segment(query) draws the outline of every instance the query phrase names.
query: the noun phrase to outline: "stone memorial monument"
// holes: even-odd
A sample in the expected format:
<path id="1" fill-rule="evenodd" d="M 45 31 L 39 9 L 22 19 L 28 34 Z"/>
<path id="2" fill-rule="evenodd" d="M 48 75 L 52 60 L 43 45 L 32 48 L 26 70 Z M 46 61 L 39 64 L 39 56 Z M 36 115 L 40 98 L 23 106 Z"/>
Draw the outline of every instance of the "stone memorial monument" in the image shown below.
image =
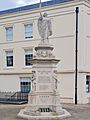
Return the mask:
<path id="1" fill-rule="evenodd" d="M 56 66 L 60 60 L 56 59 L 54 55 L 53 56 L 53 51 L 54 47 L 50 45 L 49 40 L 49 36 L 53 35 L 52 34 L 52 30 L 51 21 L 47 16 L 47 13 L 42 14 L 44 15 L 40 14 L 38 21 L 38 30 L 41 37 L 41 41 L 39 45 L 36 47 L 35 48 L 36 53 L 33 58 L 30 62 L 33 64 L 32 69 L 32 87 L 31 91 L 28 96 L 28 103 L 25 109 L 21 110 L 18 115 L 20 117 L 34 120 L 38 119 L 42 120 L 45 119 L 55 119 L 63 117 L 70 116 L 70 114 L 64 109 L 62 109 L 60 102 L 60 94 L 58 88 L 59 81 L 55 72 L 56 68 Z"/>

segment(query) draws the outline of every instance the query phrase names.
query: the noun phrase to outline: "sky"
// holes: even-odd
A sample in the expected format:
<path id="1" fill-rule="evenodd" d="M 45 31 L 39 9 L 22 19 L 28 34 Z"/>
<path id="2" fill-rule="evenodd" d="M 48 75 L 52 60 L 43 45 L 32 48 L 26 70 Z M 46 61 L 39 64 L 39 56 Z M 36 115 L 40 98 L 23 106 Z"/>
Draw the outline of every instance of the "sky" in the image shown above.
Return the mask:
<path id="1" fill-rule="evenodd" d="M 31 4 L 38 3 L 41 1 L 39 0 L 0 0 L 0 11 L 14 8 L 27 5 Z M 46 1 L 50 1 L 48 0 L 41 0 L 42 2 Z"/>

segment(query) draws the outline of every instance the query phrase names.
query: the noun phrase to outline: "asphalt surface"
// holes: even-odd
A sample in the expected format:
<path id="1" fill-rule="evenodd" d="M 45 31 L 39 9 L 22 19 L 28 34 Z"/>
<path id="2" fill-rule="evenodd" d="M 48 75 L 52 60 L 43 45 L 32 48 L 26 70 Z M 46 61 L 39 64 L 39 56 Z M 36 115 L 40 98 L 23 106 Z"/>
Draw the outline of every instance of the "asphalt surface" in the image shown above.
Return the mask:
<path id="1" fill-rule="evenodd" d="M 71 117 L 65 118 L 62 119 L 64 120 L 90 120 L 90 104 L 86 105 L 81 105 L 67 104 L 62 104 L 62 107 L 68 111 L 69 113 L 70 111 Z M 18 118 L 17 115 L 19 113 L 20 109 L 26 108 L 24 107 L 27 105 L 13 105 L 9 104 L 11 105 L 7 104 L 0 104 L 0 120 L 24 120 L 26 119 Z M 61 119 L 57 119 L 60 120 L 61 120 Z"/>

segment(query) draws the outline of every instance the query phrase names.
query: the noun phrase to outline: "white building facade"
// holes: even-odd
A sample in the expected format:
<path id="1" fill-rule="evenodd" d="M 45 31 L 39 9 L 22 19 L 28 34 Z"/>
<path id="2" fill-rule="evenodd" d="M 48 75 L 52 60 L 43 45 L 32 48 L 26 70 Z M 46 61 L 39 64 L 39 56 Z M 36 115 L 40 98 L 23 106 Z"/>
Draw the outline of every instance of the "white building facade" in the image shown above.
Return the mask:
<path id="1" fill-rule="evenodd" d="M 46 2 L 42 4 L 42 13 L 47 12 L 49 18 L 50 17 L 51 18 L 53 35 L 48 39 L 50 39 L 50 43 L 55 47 L 54 52 L 55 56 L 61 60 L 57 67 L 57 71 L 58 77 L 60 84 L 60 94 L 61 98 L 60 101 L 65 103 L 74 103 L 75 99 L 75 54 L 76 32 L 76 7 L 79 7 L 79 12 L 78 17 L 79 15 L 78 34 L 78 68 L 77 93 L 78 101 L 76 101 L 80 104 L 85 104 L 90 103 L 90 58 L 89 54 L 90 48 L 90 1 L 88 0 L 69 0 L 65 1 L 57 0 L 51 0 L 53 1 Z M 40 14 L 39 13 L 39 4 L 34 4 L 36 5 L 30 5 L 23 7 L 13 9 L 0 12 L 0 92 L 19 92 L 17 91 L 25 92 L 30 91 L 31 87 L 32 64 L 29 62 L 32 58 L 35 51 L 34 52 L 34 47 L 37 46 L 40 41 L 40 37 L 38 33 L 37 24 L 37 20 Z"/>

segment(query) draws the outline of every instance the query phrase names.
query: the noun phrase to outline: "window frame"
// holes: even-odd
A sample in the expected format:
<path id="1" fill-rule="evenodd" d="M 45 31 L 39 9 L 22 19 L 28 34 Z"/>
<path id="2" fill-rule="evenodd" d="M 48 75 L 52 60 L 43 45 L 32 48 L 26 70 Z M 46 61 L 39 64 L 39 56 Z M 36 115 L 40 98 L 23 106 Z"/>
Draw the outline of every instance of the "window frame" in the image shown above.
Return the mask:
<path id="1" fill-rule="evenodd" d="M 27 62 L 26 61 L 26 55 L 32 55 L 32 58 L 31 58 L 28 60 L 32 59 L 33 58 L 33 49 L 31 48 L 29 49 L 24 49 L 24 66 L 27 67 L 32 68 L 32 64 L 26 65 L 26 63 L 29 63 Z"/>
<path id="2" fill-rule="evenodd" d="M 14 61 L 13 50 L 9 50 L 5 51 L 5 64 L 6 68 L 13 68 L 14 66 Z M 10 59 L 6 57 L 12 57 L 12 65 L 9 66 L 8 63 L 8 59 Z M 9 53 L 10 52 L 12 53 Z M 11 55 L 10 56 L 10 54 L 11 54 Z"/>
<path id="3" fill-rule="evenodd" d="M 90 76 L 90 75 L 87 75 L 86 78 L 86 93 L 90 93 L 90 78 L 89 80 Z"/>
<path id="4" fill-rule="evenodd" d="M 20 77 L 20 91 L 23 93 L 29 93 L 31 90 L 31 77 Z"/>
<path id="5" fill-rule="evenodd" d="M 8 42 L 12 42 L 13 40 L 13 26 L 6 26 L 5 28 L 6 38 L 7 43 Z M 8 32 L 7 28 L 8 29 L 11 28 L 11 33 L 8 33 Z M 9 30 L 9 32 L 10 32 L 10 31 Z M 12 39 L 9 39 L 10 38 Z"/>
<path id="6" fill-rule="evenodd" d="M 20 82 L 20 89 L 22 93 L 29 93 L 31 90 L 31 82 L 30 81 L 28 82 Z M 26 83 L 27 83 L 27 84 L 26 85 Z"/>
<path id="7" fill-rule="evenodd" d="M 33 27 L 33 23 L 27 23 L 25 24 L 24 25 L 24 36 L 25 40 L 33 38 Z M 32 27 L 30 28 L 32 28 L 28 33 L 28 30 L 26 30 L 26 25 L 28 28 L 28 25 L 31 25 Z M 31 34 L 32 35 L 28 36 L 29 32 Z"/>

